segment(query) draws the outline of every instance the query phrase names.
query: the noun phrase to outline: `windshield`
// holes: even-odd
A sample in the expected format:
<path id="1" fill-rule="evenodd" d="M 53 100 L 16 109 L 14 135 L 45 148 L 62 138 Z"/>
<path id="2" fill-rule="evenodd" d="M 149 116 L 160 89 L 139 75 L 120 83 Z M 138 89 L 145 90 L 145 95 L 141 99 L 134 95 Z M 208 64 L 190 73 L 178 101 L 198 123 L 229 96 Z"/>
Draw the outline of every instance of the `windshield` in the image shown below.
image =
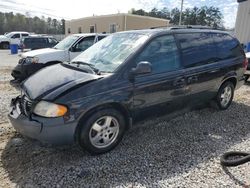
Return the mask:
<path id="1" fill-rule="evenodd" d="M 64 50 L 70 48 L 73 43 L 79 38 L 79 36 L 71 35 L 67 37 L 61 41 L 55 46 L 54 47 L 55 49 Z"/>
<path id="2" fill-rule="evenodd" d="M 127 57 L 133 53 L 137 49 L 148 39 L 148 36 L 146 35 L 141 34 L 137 33 L 118 33 L 111 35 L 103 39 L 89 48 L 71 61 L 74 62 L 82 62 L 87 63 L 92 65 L 101 72 L 114 72 L 117 67 L 125 61 Z"/>

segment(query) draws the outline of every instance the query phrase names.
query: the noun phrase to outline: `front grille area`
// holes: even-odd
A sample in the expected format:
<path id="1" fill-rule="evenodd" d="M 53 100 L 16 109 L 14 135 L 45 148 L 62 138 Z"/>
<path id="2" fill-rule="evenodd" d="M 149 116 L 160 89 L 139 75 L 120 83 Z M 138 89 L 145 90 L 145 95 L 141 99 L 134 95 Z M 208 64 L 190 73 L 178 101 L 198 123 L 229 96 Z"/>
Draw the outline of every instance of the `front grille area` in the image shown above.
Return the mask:
<path id="1" fill-rule="evenodd" d="M 30 116 L 32 104 L 32 101 L 26 97 L 24 94 L 21 98 L 20 103 L 22 113 L 27 116 Z"/>

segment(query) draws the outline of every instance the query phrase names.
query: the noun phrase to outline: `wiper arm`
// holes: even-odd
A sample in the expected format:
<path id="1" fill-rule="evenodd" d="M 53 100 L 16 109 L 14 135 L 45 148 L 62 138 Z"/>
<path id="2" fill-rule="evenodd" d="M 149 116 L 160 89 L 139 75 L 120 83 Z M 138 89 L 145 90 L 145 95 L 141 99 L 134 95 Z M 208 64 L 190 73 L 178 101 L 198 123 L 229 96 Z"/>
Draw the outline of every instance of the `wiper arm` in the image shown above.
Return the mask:
<path id="1" fill-rule="evenodd" d="M 70 63 L 75 64 L 77 64 L 79 68 L 79 65 L 86 65 L 90 67 L 96 74 L 100 74 L 100 73 L 99 69 L 95 68 L 95 65 L 88 63 L 80 61 L 74 61 Z"/>

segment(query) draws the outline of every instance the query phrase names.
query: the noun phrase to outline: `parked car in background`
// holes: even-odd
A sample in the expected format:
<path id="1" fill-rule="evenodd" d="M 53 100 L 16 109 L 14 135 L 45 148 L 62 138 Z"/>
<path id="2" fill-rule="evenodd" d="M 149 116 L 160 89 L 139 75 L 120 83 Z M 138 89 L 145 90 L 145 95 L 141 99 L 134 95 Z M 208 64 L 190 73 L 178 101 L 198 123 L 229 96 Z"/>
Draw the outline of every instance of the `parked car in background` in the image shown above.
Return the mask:
<path id="1" fill-rule="evenodd" d="M 20 45 L 20 43 L 21 39 L 29 36 L 30 34 L 31 33 L 20 31 L 13 31 L 15 32 L 11 32 L 4 35 L 0 35 L 0 48 L 4 49 L 8 49 L 11 41 L 13 38 L 17 44 Z"/>
<path id="2" fill-rule="evenodd" d="M 250 52 L 248 52 L 247 51 L 246 56 L 248 60 L 248 65 L 247 69 L 245 73 L 245 81 L 247 81 L 249 79 L 250 75 L 250 63 L 249 65 L 250 61 Z"/>
<path id="3" fill-rule="evenodd" d="M 10 120 L 15 129 L 23 135 L 48 143 L 60 144 L 65 143 L 78 143 L 85 149 L 94 154 L 104 153 L 114 148 L 121 140 L 126 130 L 137 120 L 151 117 L 201 103 L 213 100 L 221 110 L 227 109 L 233 100 L 234 90 L 244 84 L 244 74 L 247 64 L 245 54 L 238 40 L 227 33 L 217 30 L 195 29 L 186 29 L 178 28 L 129 31 L 113 34 L 94 45 L 68 63 L 59 64 L 45 68 L 28 78 L 22 85 L 22 94 L 11 101 L 12 110 L 9 115 Z"/>
<path id="4" fill-rule="evenodd" d="M 20 48 L 25 49 L 36 50 L 34 49 L 49 48 L 54 47 L 58 42 L 54 37 L 50 36 L 41 36 L 37 35 L 39 36 L 31 36 L 23 38 L 22 38 L 20 46 Z"/>
<path id="5" fill-rule="evenodd" d="M 92 45 L 107 36 L 107 34 L 98 34 L 92 33 L 90 34 L 74 34 L 67 37 L 52 48 L 48 48 L 35 50 L 27 52 L 21 54 L 21 58 L 19 61 L 17 66 L 13 69 L 11 74 L 14 78 L 11 83 L 20 83 L 28 77 L 44 67 L 60 63 L 67 61 L 68 62 L 84 51 Z"/>

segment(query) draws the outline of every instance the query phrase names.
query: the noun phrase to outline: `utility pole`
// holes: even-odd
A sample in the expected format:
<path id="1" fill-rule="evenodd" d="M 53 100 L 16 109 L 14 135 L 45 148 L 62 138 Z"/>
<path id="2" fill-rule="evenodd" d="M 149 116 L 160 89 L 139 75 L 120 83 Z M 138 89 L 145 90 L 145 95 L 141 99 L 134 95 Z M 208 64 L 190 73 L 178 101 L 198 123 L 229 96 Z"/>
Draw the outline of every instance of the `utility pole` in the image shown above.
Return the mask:
<path id="1" fill-rule="evenodd" d="M 179 21 L 179 25 L 181 25 L 182 19 L 183 5 L 183 1 L 185 0 L 181 0 L 181 8 Z"/>

